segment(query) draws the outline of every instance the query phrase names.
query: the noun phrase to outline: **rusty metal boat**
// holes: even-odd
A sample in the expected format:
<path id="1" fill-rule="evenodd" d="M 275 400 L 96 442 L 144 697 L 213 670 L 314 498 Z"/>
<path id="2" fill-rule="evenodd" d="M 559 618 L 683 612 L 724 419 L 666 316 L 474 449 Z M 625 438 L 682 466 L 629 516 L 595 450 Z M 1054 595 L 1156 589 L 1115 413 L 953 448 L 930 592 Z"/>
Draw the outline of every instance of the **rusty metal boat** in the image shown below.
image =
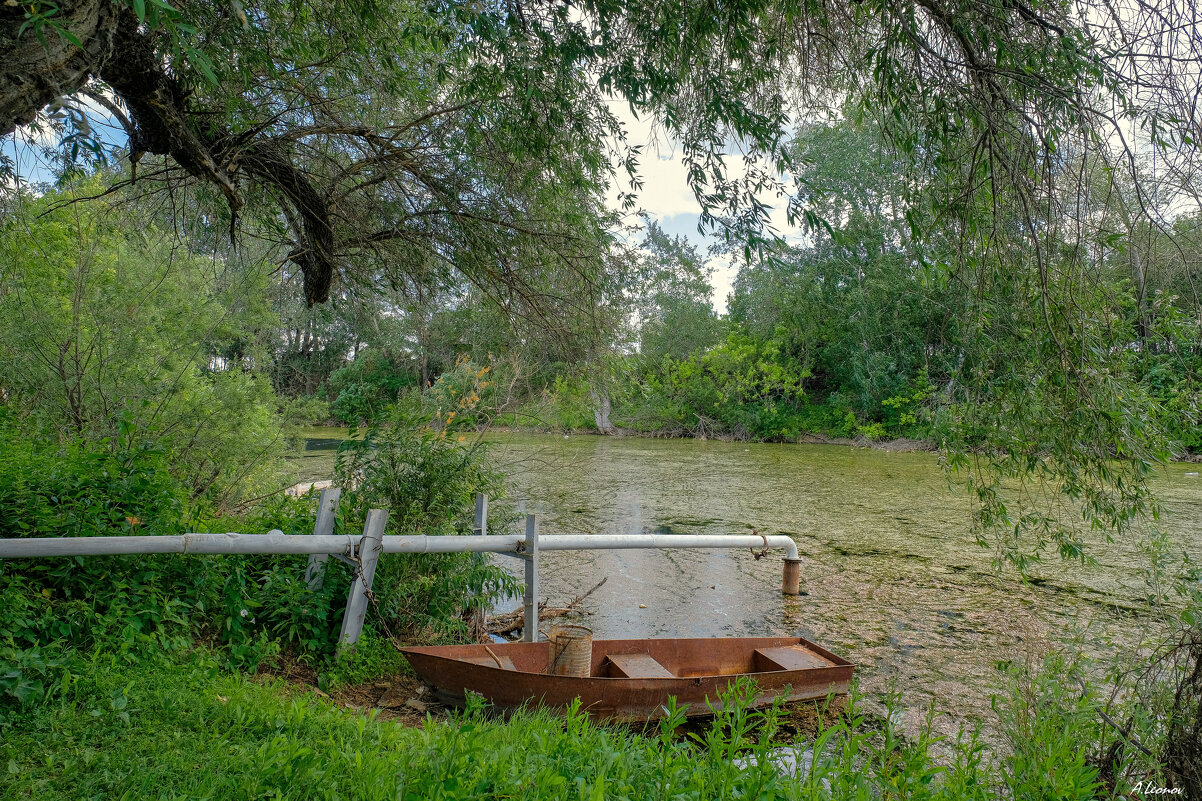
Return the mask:
<path id="1" fill-rule="evenodd" d="M 854 665 L 804 638 L 761 638 L 592 640 L 592 662 L 588 676 L 547 675 L 551 647 L 545 642 L 403 648 L 403 652 L 420 678 L 434 688 L 441 702 L 462 706 L 467 691 L 478 693 L 495 706 L 508 710 L 522 705 L 563 708 L 579 697 L 582 707 L 601 719 L 638 721 L 659 718 L 670 696 L 691 716 L 706 716 L 731 684 L 744 675 L 755 680 L 759 691 L 751 706 L 765 706 L 782 697 L 789 702 L 847 693 Z"/>

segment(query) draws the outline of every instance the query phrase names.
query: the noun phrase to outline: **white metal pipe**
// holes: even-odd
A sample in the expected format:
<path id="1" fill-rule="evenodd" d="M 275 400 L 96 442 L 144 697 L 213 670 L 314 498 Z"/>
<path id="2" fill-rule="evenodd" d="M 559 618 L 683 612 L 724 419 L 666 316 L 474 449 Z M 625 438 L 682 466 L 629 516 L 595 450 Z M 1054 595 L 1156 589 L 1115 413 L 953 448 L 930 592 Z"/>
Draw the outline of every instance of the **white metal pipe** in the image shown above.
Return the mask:
<path id="1" fill-rule="evenodd" d="M 797 545 L 790 536 L 772 535 L 766 537 L 758 535 L 618 535 L 557 534 L 539 536 L 539 550 L 659 549 L 684 548 L 781 548 L 786 551 L 786 558 L 798 559 Z M 513 552 L 525 543 L 523 535 L 420 536 L 385 536 L 384 541 L 384 553 Z"/>
<path id="2" fill-rule="evenodd" d="M 277 530 L 262 535 L 229 533 L 192 533 L 175 536 L 142 536 L 0 539 L 0 558 L 20 558 L 81 555 L 86 556 L 163 553 L 210 554 L 351 554 L 358 543 L 359 535 L 285 535 Z M 539 548 L 546 551 L 563 550 L 705 548 L 783 548 L 790 559 L 799 558 L 796 543 L 786 535 L 601 535 L 560 534 L 539 536 Z M 516 552 L 525 540 L 524 535 L 469 535 L 461 536 L 383 536 L 383 553 Z"/>
<path id="3" fill-rule="evenodd" d="M 475 552 L 516 552 L 525 539 L 524 535 L 494 535 L 428 536 L 423 535 L 407 536 L 388 535 L 383 538 L 383 553 L 452 553 Z"/>
<path id="4" fill-rule="evenodd" d="M 358 542 L 359 536 L 333 535 L 286 535 L 276 529 L 266 534 L 212 533 L 189 533 L 182 535 L 0 539 L 0 558 L 21 558 L 59 556 L 92 556 L 167 553 L 202 554 L 352 554 Z"/>
<path id="5" fill-rule="evenodd" d="M 648 549 L 696 548 L 783 548 L 786 552 L 786 558 L 798 559 L 798 551 L 796 543 L 790 536 L 783 535 L 588 535 L 561 534 L 539 536 L 539 550 Z"/>

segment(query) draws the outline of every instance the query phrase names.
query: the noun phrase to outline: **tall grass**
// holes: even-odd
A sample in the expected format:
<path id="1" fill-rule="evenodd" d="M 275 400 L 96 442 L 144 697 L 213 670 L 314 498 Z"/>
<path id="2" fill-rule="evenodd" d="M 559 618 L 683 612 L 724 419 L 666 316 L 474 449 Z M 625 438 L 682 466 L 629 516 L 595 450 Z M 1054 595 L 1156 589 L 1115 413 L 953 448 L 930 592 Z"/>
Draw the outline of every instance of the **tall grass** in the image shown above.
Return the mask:
<path id="1" fill-rule="evenodd" d="M 343 711 L 301 688 L 225 670 L 215 654 L 196 652 L 95 656 L 84 669 L 60 678 L 61 689 L 50 702 L 0 710 L 0 798 L 222 799 L 519 799 L 756 800 L 911 799 L 1084 799 L 1109 796 L 1083 762 L 1075 718 L 1052 704 L 1038 712 L 1049 724 L 1031 730 L 1021 758 L 995 758 L 973 732 L 941 744 L 929 724 L 908 738 L 886 718 L 869 717 L 854 694 L 844 714 L 810 741 L 794 745 L 795 768 L 782 759 L 779 708 L 749 711 L 750 684 L 738 683 L 707 726 L 684 734 L 682 711 L 670 705 L 666 719 L 644 731 L 598 724 L 578 708 L 560 716 L 524 711 L 505 721 L 490 716 L 478 702 L 446 721 L 429 718 L 420 729 Z"/>

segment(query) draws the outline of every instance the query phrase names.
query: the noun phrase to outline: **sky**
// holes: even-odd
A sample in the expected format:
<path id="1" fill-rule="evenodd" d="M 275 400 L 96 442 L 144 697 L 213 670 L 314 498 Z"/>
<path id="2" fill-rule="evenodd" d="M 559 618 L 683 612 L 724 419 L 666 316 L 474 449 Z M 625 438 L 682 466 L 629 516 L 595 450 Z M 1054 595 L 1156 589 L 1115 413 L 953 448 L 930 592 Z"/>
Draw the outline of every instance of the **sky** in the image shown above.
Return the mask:
<path id="1" fill-rule="evenodd" d="M 658 222 L 667 234 L 685 236 L 697 247 L 702 255 L 708 255 L 709 246 L 718 241 L 715 237 L 698 232 L 701 208 L 688 184 L 679 146 L 648 120 L 635 118 L 624 101 L 611 101 L 611 112 L 626 126 L 630 145 L 643 144 L 639 173 L 644 185 L 637 196 L 637 206 Z M 712 304 L 719 314 L 725 314 L 737 271 L 729 256 L 713 257 L 709 263 L 713 270 L 710 283 L 714 288 Z M 787 239 L 793 239 L 800 235 L 800 230 L 788 224 L 785 213 L 785 198 L 760 198 L 773 207 L 770 219 L 775 229 Z M 622 182 L 610 189 L 608 198 L 611 209 L 619 209 L 618 195 L 629 188 Z M 731 173 L 736 172 L 741 158 L 737 156 L 730 163 Z M 630 222 L 638 223 L 637 216 L 632 215 Z"/>

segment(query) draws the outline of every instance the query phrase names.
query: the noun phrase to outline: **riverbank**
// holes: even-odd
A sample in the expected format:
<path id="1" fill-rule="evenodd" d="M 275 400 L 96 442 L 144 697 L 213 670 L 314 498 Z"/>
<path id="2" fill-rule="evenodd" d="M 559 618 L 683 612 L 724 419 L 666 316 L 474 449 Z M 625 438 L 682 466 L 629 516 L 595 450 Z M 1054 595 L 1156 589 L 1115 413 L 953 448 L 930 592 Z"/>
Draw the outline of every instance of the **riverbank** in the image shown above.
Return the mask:
<path id="1" fill-rule="evenodd" d="M 791 440 L 754 440 L 727 434 L 716 434 L 709 436 L 698 436 L 665 432 L 650 432 L 619 428 L 607 435 L 599 432 L 596 428 L 582 427 L 567 429 L 551 426 L 523 426 L 492 425 L 477 430 L 477 435 L 508 434 L 586 436 L 625 438 L 670 439 L 728 442 L 762 442 L 769 444 L 832 445 L 896 453 L 937 452 L 939 446 L 933 440 L 904 437 L 885 439 L 874 439 L 864 436 L 846 437 L 834 436 L 823 433 L 804 433 Z M 326 442 L 335 447 L 338 442 L 352 438 L 348 427 L 340 427 L 329 420 L 303 428 L 306 442 Z M 1180 452 L 1171 452 L 1171 461 L 1194 464 L 1202 463 L 1202 452 L 1192 452 L 1187 449 Z M 353 439 L 362 438 L 364 429 L 358 428 Z"/>
<path id="2" fill-rule="evenodd" d="M 697 436 L 664 432 L 657 433 L 627 429 L 616 429 L 612 434 L 603 434 L 594 428 L 579 428 L 567 429 L 539 426 L 513 426 L 491 425 L 476 432 L 481 435 L 507 434 L 582 436 L 609 437 L 621 439 L 678 440 L 729 442 L 733 443 L 834 445 L 899 453 L 922 452 L 935 452 L 938 448 L 934 441 L 901 437 L 889 439 L 877 440 L 862 436 L 852 437 L 840 437 L 817 433 L 806 433 L 789 440 L 754 440 L 727 434 L 717 434 L 710 436 Z M 328 431 L 333 429 L 324 426 L 319 430 Z"/>
<path id="3" fill-rule="evenodd" d="M 672 439 L 729 442 L 763 442 L 769 444 L 794 444 L 833 445 L 895 453 L 938 452 L 938 444 L 932 440 L 901 437 L 886 439 L 872 439 L 865 436 L 847 437 L 833 436 L 822 433 L 805 433 L 791 440 L 753 440 L 728 434 L 718 434 L 701 437 L 685 434 L 647 432 L 624 429 L 616 429 L 612 434 L 604 435 L 594 428 L 575 428 L 566 431 L 552 427 L 490 426 L 478 433 L 553 434 L 565 434 L 577 436 L 609 436 L 621 438 Z M 1171 461 L 1185 463 L 1202 463 L 1202 452 L 1184 451 L 1171 453 Z"/>

